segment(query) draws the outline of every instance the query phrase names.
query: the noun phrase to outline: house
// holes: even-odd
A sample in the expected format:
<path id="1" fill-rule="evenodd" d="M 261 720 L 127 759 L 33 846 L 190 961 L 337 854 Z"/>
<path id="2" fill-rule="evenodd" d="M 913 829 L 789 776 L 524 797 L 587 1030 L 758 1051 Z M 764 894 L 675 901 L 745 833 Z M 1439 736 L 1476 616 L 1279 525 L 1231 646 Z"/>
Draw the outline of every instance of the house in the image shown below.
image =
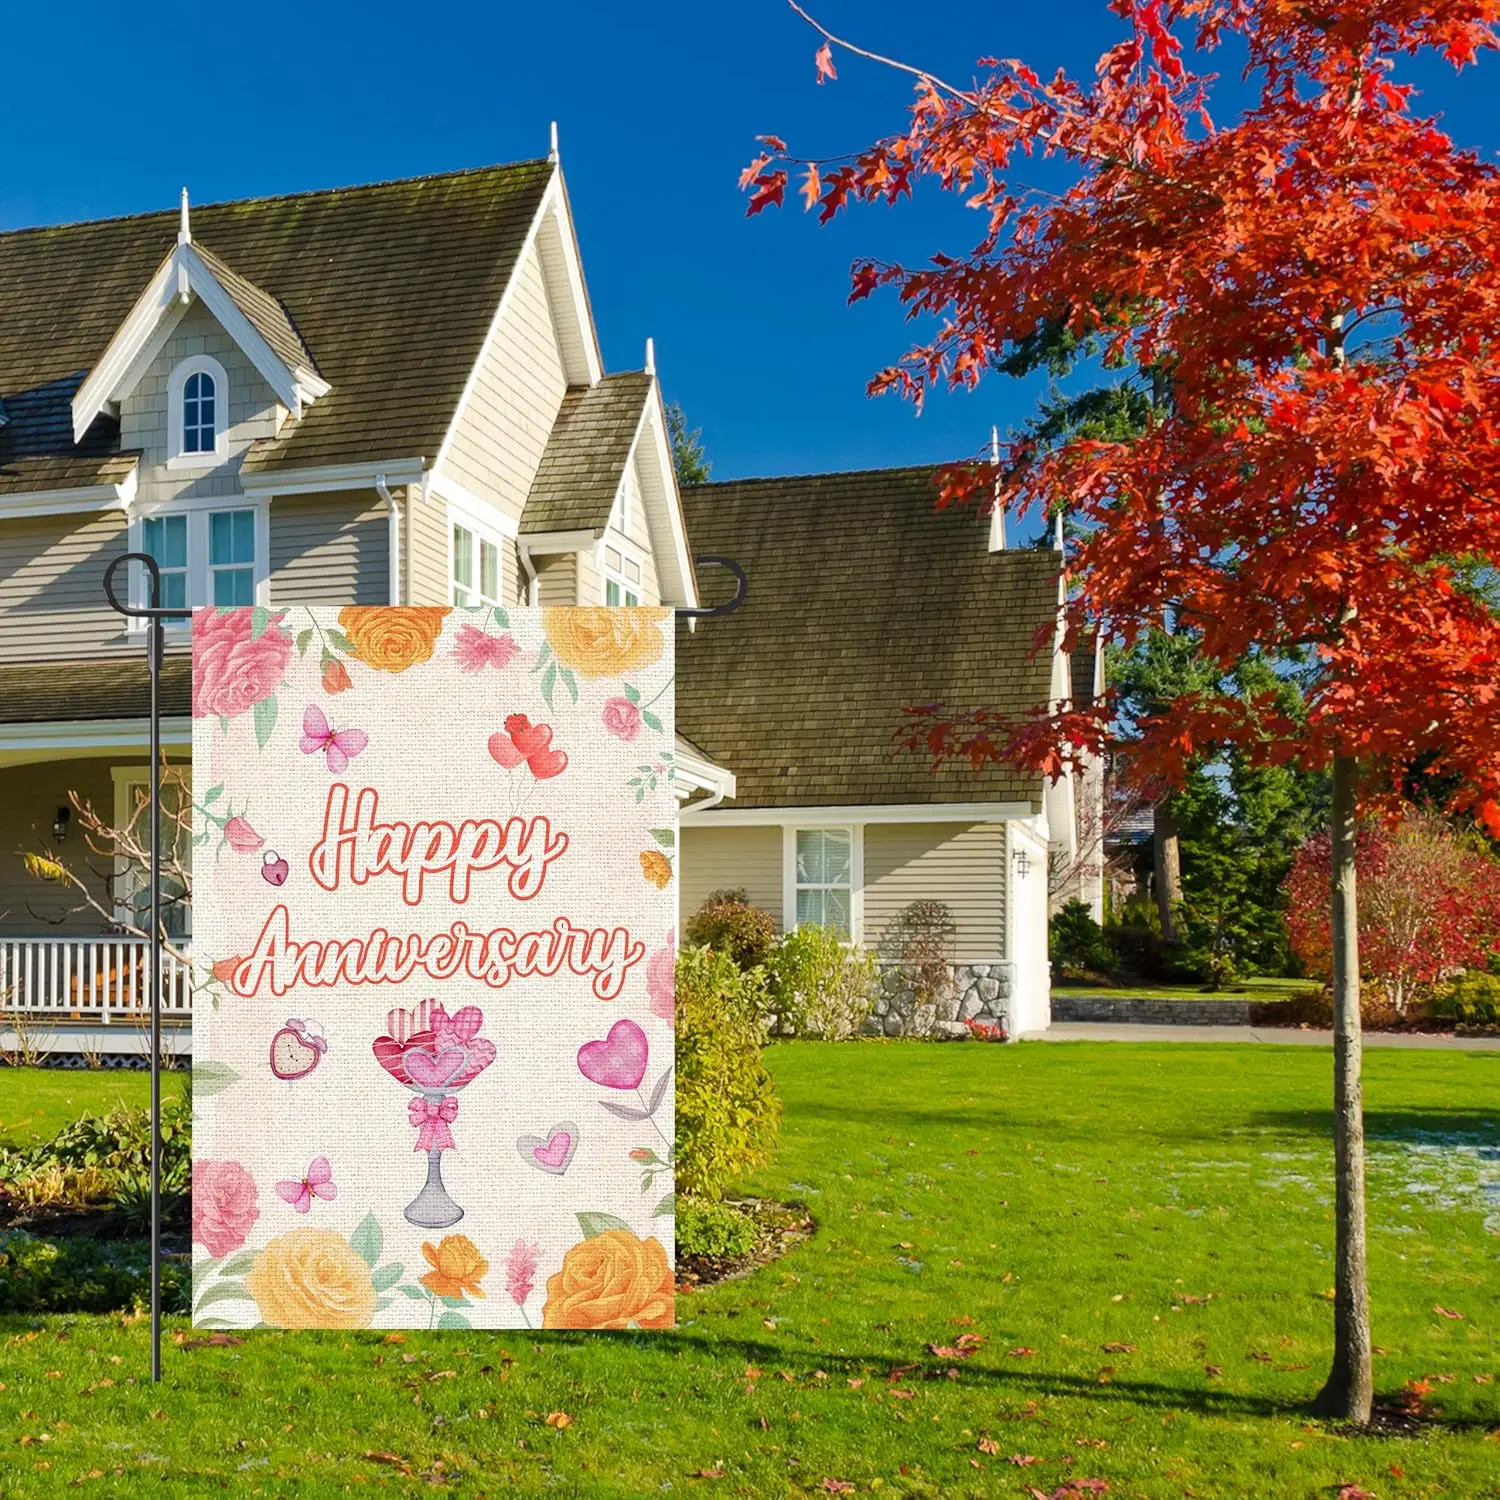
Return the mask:
<path id="1" fill-rule="evenodd" d="M 884 914 L 919 891 L 946 892 L 958 910 L 965 963 L 1012 966 L 1016 1024 L 1045 1019 L 1045 880 L 1017 876 L 1023 851 L 1044 864 L 1055 792 L 992 772 L 976 780 L 883 759 L 892 707 L 915 696 L 1065 694 L 1063 655 L 1028 656 L 1022 638 L 1056 612 L 1056 567 L 1045 555 L 994 554 L 949 518 L 938 523 L 915 475 L 766 482 L 679 495 L 650 342 L 641 370 L 605 373 L 556 149 L 547 159 L 376 185 L 212 205 L 0 234 L 0 996 L 5 1004 L 67 1016 L 106 1032 L 111 1016 L 138 1009 L 140 882 L 126 860 L 83 850 L 71 792 L 118 825 L 131 821 L 146 774 L 146 678 L 141 634 L 105 603 L 104 570 L 126 550 L 154 556 L 166 605 L 430 604 L 472 602 L 701 607 L 695 553 L 737 556 L 752 570 L 751 596 L 738 614 L 684 623 L 676 775 L 687 827 L 682 868 L 686 910 L 713 885 L 750 883 L 786 922 L 811 899 L 793 878 L 767 877 L 768 828 L 794 850 L 803 825 L 846 828 L 850 867 L 869 872 L 848 888 L 851 936 L 875 935 Z M 171 634 L 162 676 L 165 753 L 184 761 L 190 737 L 190 666 L 184 629 Z M 26 871 L 22 852 L 60 852 L 74 870 L 95 869 L 103 896 L 94 908 Z M 192 991 L 186 964 L 169 961 L 167 1006 L 185 1016 Z M 191 945 L 191 913 L 179 902 L 171 918 L 179 952 Z M 851 531 L 798 517 L 834 502 Z M 775 655 L 786 689 L 774 697 L 763 666 Z M 838 884 L 831 879 L 818 909 L 837 918 Z M 186 766 L 168 778 L 168 799 L 186 794 Z M 841 847 L 835 834 L 823 846 L 831 870 Z"/>
<path id="2" fill-rule="evenodd" d="M 933 472 L 921 468 L 710 484 L 683 493 L 688 528 L 697 552 L 734 557 L 749 575 L 746 597 L 736 612 L 695 629 L 678 627 L 678 729 L 706 759 L 734 772 L 733 795 L 698 795 L 681 809 L 681 910 L 686 918 L 715 889 L 741 888 L 783 928 L 819 919 L 895 963 L 905 914 L 915 902 L 942 902 L 950 909 L 953 993 L 924 1014 L 909 995 L 882 1001 L 882 1029 L 962 1036 L 965 1019 L 1006 1023 L 1012 1034 L 1045 1028 L 1050 1014 L 1047 948 L 1050 861 L 1078 867 L 1080 807 L 1099 792 L 1097 775 L 1065 776 L 1055 784 L 1002 765 L 931 764 L 895 744 L 908 706 L 930 703 L 993 709 L 1015 720 L 1073 694 L 1098 691 L 1098 652 L 1062 650 L 1058 553 L 1048 550 L 1006 550 L 1000 520 L 964 510 L 936 510 Z"/>

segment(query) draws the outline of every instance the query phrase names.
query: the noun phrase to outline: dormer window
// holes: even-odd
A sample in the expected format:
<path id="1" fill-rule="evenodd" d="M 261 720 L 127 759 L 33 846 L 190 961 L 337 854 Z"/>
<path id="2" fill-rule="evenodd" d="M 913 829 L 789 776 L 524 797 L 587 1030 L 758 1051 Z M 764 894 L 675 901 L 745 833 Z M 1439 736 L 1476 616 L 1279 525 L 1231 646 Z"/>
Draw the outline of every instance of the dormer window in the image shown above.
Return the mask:
<path id="1" fill-rule="evenodd" d="M 184 359 L 175 366 L 169 379 L 168 400 L 168 466 L 174 468 L 205 467 L 221 462 L 227 457 L 228 381 L 223 367 L 211 357 L 200 355 Z"/>

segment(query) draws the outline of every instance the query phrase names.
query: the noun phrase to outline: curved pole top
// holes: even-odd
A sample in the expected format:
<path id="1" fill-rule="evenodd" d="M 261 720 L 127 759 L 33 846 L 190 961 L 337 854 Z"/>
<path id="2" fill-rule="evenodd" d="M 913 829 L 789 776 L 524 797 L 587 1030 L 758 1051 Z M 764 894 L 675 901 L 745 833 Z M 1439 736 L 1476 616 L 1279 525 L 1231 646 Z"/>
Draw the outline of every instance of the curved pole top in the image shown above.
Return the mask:
<path id="1" fill-rule="evenodd" d="M 104 575 L 103 586 L 107 601 L 114 610 L 127 617 L 153 620 L 190 619 L 193 611 L 185 608 L 175 609 L 160 606 L 160 570 L 156 560 L 147 553 L 126 553 L 114 559 L 109 565 Z M 146 568 L 150 581 L 149 595 L 152 605 L 144 607 L 132 605 L 128 600 L 123 600 L 115 593 L 115 573 L 123 564 L 136 563 Z"/>
<path id="2" fill-rule="evenodd" d="M 694 558 L 695 567 L 722 567 L 733 575 L 737 583 L 737 592 L 731 600 L 712 606 L 680 607 L 675 610 L 677 617 L 694 618 L 705 618 L 730 614 L 743 603 L 748 593 L 748 578 L 742 565 L 733 559 L 716 555 L 703 555 Z"/>

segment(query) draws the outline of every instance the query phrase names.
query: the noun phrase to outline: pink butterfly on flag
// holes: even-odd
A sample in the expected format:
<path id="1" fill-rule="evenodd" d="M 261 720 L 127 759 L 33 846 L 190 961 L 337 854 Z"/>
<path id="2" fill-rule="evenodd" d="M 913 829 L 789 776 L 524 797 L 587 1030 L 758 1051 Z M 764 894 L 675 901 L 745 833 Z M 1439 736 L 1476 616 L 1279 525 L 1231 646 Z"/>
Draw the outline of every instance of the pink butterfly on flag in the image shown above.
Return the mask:
<path id="1" fill-rule="evenodd" d="M 279 1197 L 291 1205 L 298 1214 L 308 1214 L 314 1197 L 332 1201 L 337 1195 L 337 1188 L 333 1182 L 330 1164 L 327 1158 L 319 1156 L 311 1162 L 304 1177 L 299 1180 L 284 1180 L 276 1183 L 276 1191 Z"/>
<path id="2" fill-rule="evenodd" d="M 322 709 L 316 705 L 309 705 L 304 714 L 301 749 L 304 754 L 325 753 L 328 770 L 335 775 L 342 773 L 347 767 L 349 760 L 360 753 L 368 744 L 368 734 L 358 729 L 333 730 Z"/>

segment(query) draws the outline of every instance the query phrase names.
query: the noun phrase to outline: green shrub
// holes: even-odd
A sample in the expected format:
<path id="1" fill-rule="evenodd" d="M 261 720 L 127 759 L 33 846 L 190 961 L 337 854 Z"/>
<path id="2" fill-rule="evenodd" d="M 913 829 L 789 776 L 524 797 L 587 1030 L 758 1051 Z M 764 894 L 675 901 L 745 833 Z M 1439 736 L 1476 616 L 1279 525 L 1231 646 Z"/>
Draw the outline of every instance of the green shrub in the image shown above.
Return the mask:
<path id="1" fill-rule="evenodd" d="M 1115 968 L 1116 958 L 1090 908 L 1082 900 L 1072 899 L 1050 918 L 1048 936 L 1049 956 L 1055 977 L 1096 973 L 1109 973 Z"/>
<path id="2" fill-rule="evenodd" d="M 1429 1015 L 1467 1026 L 1500 1027 L 1500 974 L 1470 969 L 1448 981 L 1433 994 L 1428 1010 Z"/>
<path id="3" fill-rule="evenodd" d="M 754 1250 L 758 1236 L 755 1221 L 744 1211 L 721 1202 L 684 1197 L 678 1199 L 676 1219 L 676 1247 L 679 1255 L 710 1257 L 720 1259 L 744 1257 Z"/>
<path id="4" fill-rule="evenodd" d="M 88 1312 L 139 1311 L 150 1306 L 150 1245 L 140 1241 L 104 1241 L 84 1236 L 47 1239 L 17 1229 L 0 1233 L 0 1313 Z M 163 1308 L 172 1314 L 189 1312 L 191 1269 L 176 1258 L 167 1258 L 162 1267 Z"/>
<path id="5" fill-rule="evenodd" d="M 686 924 L 684 936 L 688 945 L 725 951 L 741 969 L 750 969 L 764 964 L 775 942 L 774 921 L 769 913 L 751 904 L 747 891 L 742 888 L 720 890 L 711 893 Z"/>
<path id="6" fill-rule="evenodd" d="M 762 969 L 741 970 L 726 951 L 704 948 L 684 948 L 677 963 L 676 1178 L 682 1193 L 715 1200 L 729 1184 L 766 1161 L 779 1132 L 780 1103 L 760 1055 L 765 1041 L 766 981 Z"/>
<path id="7" fill-rule="evenodd" d="M 785 935 L 770 955 L 767 965 L 771 1009 L 777 1017 L 781 1034 L 827 1040 L 840 1040 L 854 1035 L 871 1012 L 878 992 L 878 976 L 874 956 L 852 950 L 833 929 L 816 926 L 803 926 Z"/>
<path id="8" fill-rule="evenodd" d="M 111 1173 L 150 1172 L 150 1117 L 147 1108 L 119 1105 L 104 1115 L 85 1115 L 63 1127 L 53 1138 L 26 1148 L 0 1154 L 7 1175 L 20 1176 L 53 1167 L 75 1170 L 92 1167 Z M 163 1180 L 178 1170 L 191 1177 L 191 1101 L 187 1093 L 165 1101 L 162 1106 Z"/>

